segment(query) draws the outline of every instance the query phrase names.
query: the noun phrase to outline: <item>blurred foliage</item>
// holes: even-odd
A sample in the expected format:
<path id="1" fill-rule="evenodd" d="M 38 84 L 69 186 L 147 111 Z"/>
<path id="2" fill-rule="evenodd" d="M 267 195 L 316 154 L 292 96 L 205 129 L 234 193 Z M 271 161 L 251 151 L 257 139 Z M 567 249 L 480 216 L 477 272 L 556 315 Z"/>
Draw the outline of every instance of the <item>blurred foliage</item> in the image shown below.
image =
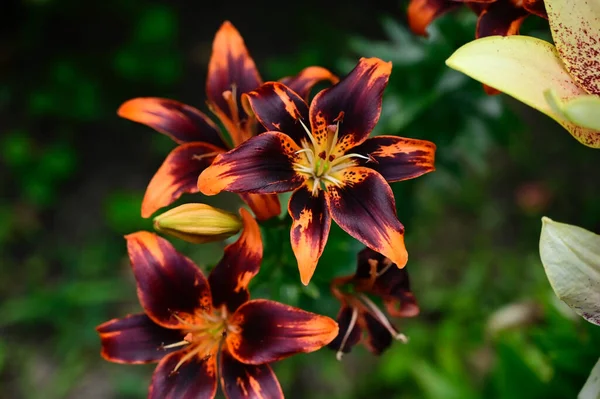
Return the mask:
<path id="1" fill-rule="evenodd" d="M 553 296 L 536 251 L 542 214 L 596 231 L 600 228 L 599 188 L 593 172 L 600 166 L 596 153 L 578 144 L 551 121 L 503 96 L 486 96 L 479 84 L 444 66 L 444 60 L 459 46 L 473 38 L 475 17 L 467 12 L 449 14 L 432 25 L 429 39 L 414 37 L 402 23 L 404 12 L 399 6 L 394 14 L 378 19 L 369 15 L 371 31 L 359 32 L 322 23 L 285 53 L 255 39 L 258 31 L 240 29 L 265 78 L 278 79 L 315 63 L 345 74 L 361 56 L 376 56 L 393 62 L 393 70 L 376 133 L 428 139 L 438 144 L 436 172 L 411 181 L 393 184 L 400 219 L 406 226 L 413 289 L 423 310 L 419 317 L 397 321 L 410 340 L 406 346 L 398 342 L 378 359 L 359 346 L 340 363 L 328 349 L 307 355 L 297 356 L 273 365 L 288 398 L 574 398 L 598 358 L 600 330 L 571 315 Z M 188 68 L 196 83 L 205 80 L 197 59 L 207 60 L 213 33 L 182 49 L 175 46 L 182 34 L 194 31 L 198 25 L 170 3 L 135 0 L 96 3 L 84 11 L 77 1 L 20 2 L 25 17 L 13 40 L 35 58 L 23 69 L 8 60 L 10 79 L 0 84 L 0 165 L 0 256 L 0 305 L 0 384 L 3 398 L 143 398 L 154 366 L 113 365 L 101 360 L 95 326 L 108 319 L 140 311 L 122 235 L 151 227 L 150 221 L 141 219 L 139 209 L 145 186 L 173 143 L 148 129 L 116 118 L 115 109 L 127 98 L 146 95 L 165 96 L 188 92 Z M 301 286 L 288 238 L 289 221 L 281 219 L 264 225 L 265 256 L 261 272 L 252 283 L 252 297 L 266 297 L 335 317 L 339 306 L 327 291 L 331 277 L 352 273 L 360 245 L 335 225 L 311 285 Z M 208 271 L 219 260 L 223 244 L 191 245 L 173 239 L 175 245 Z M 197 194 L 178 201 L 219 201 L 219 206 L 235 210 L 240 204 L 235 195 L 208 199 Z M 547 37 L 547 27 L 535 20 L 524 27 L 527 33 Z M 192 91 L 195 106 L 204 103 L 200 82 Z M 497 321 L 506 313 L 521 322 L 511 326 Z M 71 36 L 51 28 L 59 23 Z M 103 35 L 87 35 L 93 29 L 103 29 Z M 298 19 L 312 21 L 307 11 Z M 48 36 L 56 45 L 48 49 Z"/>

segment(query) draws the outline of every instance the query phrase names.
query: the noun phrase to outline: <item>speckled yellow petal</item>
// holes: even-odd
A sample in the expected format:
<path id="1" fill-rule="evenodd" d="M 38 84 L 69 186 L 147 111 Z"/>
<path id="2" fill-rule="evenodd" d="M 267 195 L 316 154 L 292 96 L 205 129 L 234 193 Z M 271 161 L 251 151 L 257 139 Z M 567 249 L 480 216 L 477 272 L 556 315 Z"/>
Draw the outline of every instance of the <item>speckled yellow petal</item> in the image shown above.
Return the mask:
<path id="1" fill-rule="evenodd" d="M 547 100 L 554 112 L 560 115 L 565 119 L 575 124 L 585 128 L 600 131 L 600 96 L 594 95 L 582 95 L 567 101 L 562 101 L 557 94 L 555 90 L 551 89 L 545 92 L 545 94 Z"/>

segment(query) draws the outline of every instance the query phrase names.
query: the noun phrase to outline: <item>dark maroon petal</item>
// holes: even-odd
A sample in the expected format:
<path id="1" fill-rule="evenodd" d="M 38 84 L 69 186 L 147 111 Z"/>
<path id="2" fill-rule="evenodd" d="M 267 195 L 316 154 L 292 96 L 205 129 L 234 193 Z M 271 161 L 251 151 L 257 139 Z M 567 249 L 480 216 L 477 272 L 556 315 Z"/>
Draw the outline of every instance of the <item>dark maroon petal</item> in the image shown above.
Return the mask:
<path id="1" fill-rule="evenodd" d="M 244 364 L 238 361 L 226 350 L 221 352 L 220 365 L 220 373 L 221 385 L 226 398 L 231 399 L 270 399 L 285 398 L 278 381 L 272 369 L 268 364 L 258 365 L 250 365 Z"/>
<path id="2" fill-rule="evenodd" d="M 216 155 L 225 151 L 213 145 L 200 142 L 182 144 L 175 148 L 167 157 L 148 185 L 142 204 L 142 217 L 146 218 L 151 216 L 155 212 L 161 208 L 170 205 L 184 193 L 194 193 L 198 192 L 197 181 L 200 174 L 203 170 L 210 166 Z"/>
<path id="3" fill-rule="evenodd" d="M 393 338 L 389 330 L 368 312 L 362 313 L 363 321 L 367 336 L 365 343 L 368 349 L 373 353 L 377 355 L 381 354 L 386 349 L 391 345 Z"/>
<path id="4" fill-rule="evenodd" d="M 530 13 L 541 17 L 548 20 L 548 16 L 545 7 L 544 1 L 542 0 L 523 0 L 523 7 Z"/>
<path id="5" fill-rule="evenodd" d="M 190 259 L 178 253 L 168 241 L 150 232 L 141 231 L 126 236 L 128 251 L 137 286 L 138 297 L 148 316 L 159 325 L 170 328 L 182 328 L 186 326 L 179 319 L 190 319 L 198 311 L 210 311 L 211 301 L 210 289 L 207 281 L 198 268 Z"/>
<path id="6" fill-rule="evenodd" d="M 236 333 L 227 334 L 226 342 L 228 349 L 237 360 L 247 364 L 262 364 L 276 361 L 294 354 L 311 352 L 317 350 L 326 345 L 334 339 L 338 332 L 337 322 L 328 317 L 319 315 L 273 301 L 265 300 L 252 300 L 240 306 L 232 318 L 232 325 L 240 330 Z"/>
<path id="7" fill-rule="evenodd" d="M 318 66 L 312 66 L 304 69 L 296 76 L 280 79 L 280 83 L 284 84 L 306 101 L 308 102 L 308 98 L 311 90 L 316 84 L 322 81 L 328 81 L 333 84 L 339 83 L 339 78 L 326 69 Z"/>
<path id="8" fill-rule="evenodd" d="M 218 127 L 203 113 L 195 108 L 173 100 L 147 97 L 149 98 L 136 98 L 123 103 L 117 112 L 119 116 L 148 126 L 170 137 L 178 143 L 195 142 L 202 142 L 214 145 L 222 149 L 228 148 L 221 138 Z"/>
<path id="9" fill-rule="evenodd" d="M 331 218 L 327 209 L 322 189 L 318 191 L 314 197 L 305 185 L 296 190 L 290 199 L 288 206 L 288 211 L 293 220 L 290 233 L 291 243 L 299 268 L 301 280 L 304 285 L 307 285 L 313 275 L 319 259 L 325 247 L 329 233 L 331 224 Z"/>
<path id="10" fill-rule="evenodd" d="M 104 323 L 96 328 L 100 336 L 102 347 L 101 354 L 104 359 L 117 363 L 138 364 L 157 362 L 166 355 L 180 348 L 162 349 L 162 346 L 182 341 L 185 334 L 178 330 L 164 328 L 155 323 L 145 314 L 136 314 L 120 319 L 114 319 Z"/>
<path id="11" fill-rule="evenodd" d="M 165 357 L 158 365 L 153 375 L 148 397 L 150 399 L 183 399 L 214 398 L 217 387 L 217 377 L 216 373 L 217 361 L 216 355 L 207 355 L 201 354 L 195 355 L 185 362 L 175 371 L 178 364 L 189 352 L 184 350 L 180 350 Z"/>
<path id="12" fill-rule="evenodd" d="M 529 14 L 524 8 L 517 6 L 511 1 L 496 1 L 485 8 L 481 13 L 478 20 L 476 32 L 476 37 L 480 38 L 488 36 L 498 35 L 505 36 L 518 34 L 521 25 L 523 21 Z"/>
<path id="13" fill-rule="evenodd" d="M 306 178 L 295 171 L 292 165 L 300 158 L 296 152 L 300 149 L 289 136 L 278 132 L 267 132 L 254 137 L 228 152 L 217 156 L 212 165 L 203 171 L 199 178 L 198 183 L 201 192 L 207 195 L 214 195 L 222 191 L 241 193 L 246 192 L 267 194 L 293 191 L 304 182 Z"/>
<path id="14" fill-rule="evenodd" d="M 447 12 L 460 6 L 462 3 L 452 0 L 410 0 L 407 12 L 409 25 L 412 31 L 416 34 L 423 36 L 428 36 L 426 29 L 433 20 Z"/>
<path id="15" fill-rule="evenodd" d="M 385 255 L 400 267 L 404 267 L 407 262 L 408 256 L 404 243 L 404 228 L 398 220 L 396 215 L 395 202 L 391 189 L 383 177 L 370 168 L 360 167 L 353 167 L 345 170 L 340 180 L 344 183 L 341 187 L 329 186 L 326 195 L 327 205 L 333 219 L 337 224 L 349 234 L 369 247 Z"/>
<path id="16" fill-rule="evenodd" d="M 377 136 L 368 139 L 363 143 L 357 147 L 353 148 L 351 152 L 370 156 L 371 160 L 361 160 L 362 164 L 375 170 L 381 174 L 388 182 L 394 182 L 414 178 L 429 172 L 435 170 L 434 163 L 436 147 L 434 143 L 423 140 L 405 138 L 393 136 Z"/>
<path id="17" fill-rule="evenodd" d="M 209 282 L 212 294 L 213 308 L 226 304 L 229 312 L 234 312 L 240 305 L 248 300 L 249 296 L 248 285 L 250 281 L 259 271 L 262 258 L 263 248 L 259 226 L 251 215 L 244 209 L 240 209 L 243 221 L 243 231 L 237 241 L 227 246 L 224 251 L 224 256 L 213 270 L 209 276 Z"/>
<path id="18" fill-rule="evenodd" d="M 385 62 L 377 58 L 361 58 L 356 67 L 337 84 L 318 93 L 313 100 L 310 107 L 309 114 L 313 135 L 321 149 L 326 149 L 331 125 L 336 125 L 339 120 L 338 148 L 349 149 L 361 143 L 366 139 L 377 123 L 380 116 L 383 92 L 388 82 L 392 67 L 391 62 Z"/>
<path id="19" fill-rule="evenodd" d="M 357 309 L 349 306 L 343 305 L 338 314 L 337 320 L 339 328 L 339 333 L 335 338 L 328 346 L 328 347 L 341 353 L 348 353 L 351 351 L 352 347 L 359 343 L 361 338 L 361 329 L 357 319 L 362 316 Z M 342 356 L 338 355 L 338 359 Z"/>
<path id="20" fill-rule="evenodd" d="M 251 92 L 245 97 L 251 107 L 259 122 L 269 131 L 280 131 L 290 136 L 300 147 L 302 140 L 308 140 L 307 132 L 300 122 L 301 120 L 308 127 L 308 106 L 304 100 L 295 92 L 281 83 L 275 82 L 268 82 L 257 89 Z"/>

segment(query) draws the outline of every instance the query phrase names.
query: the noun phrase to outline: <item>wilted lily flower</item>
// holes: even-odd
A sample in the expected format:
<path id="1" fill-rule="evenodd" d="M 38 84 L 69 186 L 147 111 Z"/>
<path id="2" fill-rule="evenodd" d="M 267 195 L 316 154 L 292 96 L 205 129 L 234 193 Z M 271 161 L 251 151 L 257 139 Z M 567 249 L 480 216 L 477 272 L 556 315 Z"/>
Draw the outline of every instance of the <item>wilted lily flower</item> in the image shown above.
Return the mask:
<path id="1" fill-rule="evenodd" d="M 177 252 L 169 242 L 150 232 L 139 232 L 126 236 L 130 260 L 137 284 L 138 297 L 145 312 L 109 321 L 97 327 L 102 343 L 102 356 L 107 360 L 119 363 L 136 364 L 158 362 L 149 390 L 149 398 L 214 398 L 219 377 L 226 398 L 283 398 L 282 391 L 269 363 L 297 353 L 315 351 L 328 343 L 336 336 L 338 328 L 334 320 L 269 300 L 249 300 L 248 283 L 259 270 L 262 254 L 262 244 L 258 226 L 250 214 L 242 209 L 244 231 L 236 242 L 226 247 L 224 256 L 207 279 L 192 261 Z"/>
<path id="2" fill-rule="evenodd" d="M 449 11 L 457 8 L 464 4 L 473 10 L 478 16 L 476 34 L 477 38 L 495 35 L 505 36 L 518 34 L 521 25 L 527 16 L 532 14 L 547 18 L 544 6 L 543 0 L 411 0 L 408 9 L 408 21 L 413 32 L 423 36 L 427 35 L 426 28 L 433 20 Z"/>
<path id="3" fill-rule="evenodd" d="M 540 256 L 550 283 L 557 296 L 574 310 L 578 314 L 590 322 L 600 326 L 600 236 L 580 227 L 556 222 L 544 216 L 543 220 L 540 241 Z"/>
<path id="4" fill-rule="evenodd" d="M 159 209 L 172 203 L 184 193 L 193 193 L 198 191 L 197 184 L 198 175 L 211 164 L 217 154 L 225 152 L 232 147 L 224 140 L 219 128 L 203 113 L 195 108 L 170 99 L 148 97 L 132 99 L 124 103 L 117 112 L 120 116 L 146 125 L 170 137 L 179 145 L 167 157 L 148 185 L 142 204 L 142 217 L 149 217 Z M 213 42 L 213 49 L 209 65 L 206 87 L 207 103 L 212 112 L 218 117 L 229 133 L 231 144 L 235 147 L 254 135 L 258 132 L 259 126 L 254 117 L 246 113 L 240 104 L 240 96 L 262 85 L 261 78 L 240 34 L 230 22 L 225 22 L 218 31 Z M 319 81 L 326 80 L 336 83 L 338 78 L 322 67 L 307 67 L 296 76 L 283 79 L 287 84 L 299 91 L 302 96 L 307 97 L 311 88 Z M 252 209 L 259 220 L 264 220 L 280 214 L 280 204 L 276 195 L 266 195 L 242 194 L 242 198 Z"/>
<path id="5" fill-rule="evenodd" d="M 461 47 L 446 61 L 447 65 L 481 82 L 505 93 L 551 117 L 559 123 L 583 144 L 595 148 L 600 148 L 600 3 L 596 1 L 558 0 L 544 0 L 555 46 L 537 38 L 520 36 L 503 38 L 493 37 L 476 40 Z"/>
<path id="6" fill-rule="evenodd" d="M 394 339 L 407 343 L 407 337 L 398 331 L 385 314 L 369 296 L 373 296 L 382 299 L 388 314 L 393 317 L 413 317 L 419 314 L 419 307 L 410 289 L 409 278 L 406 269 L 400 269 L 389 259 L 366 247 L 358 255 L 357 269 L 354 275 L 336 278 L 332 281 L 331 288 L 333 295 L 343 304 L 338 315 L 339 332 L 337 337 L 327 346 L 337 351 L 338 360 L 362 339 L 369 350 L 376 355 L 380 354 L 391 345 Z"/>
<path id="7" fill-rule="evenodd" d="M 240 217 L 232 213 L 205 204 L 195 203 L 190 203 L 178 206 L 154 218 L 154 227 L 157 231 L 168 234 L 193 243 L 204 243 L 223 240 L 238 233 L 242 227 L 242 221 Z"/>
<path id="8" fill-rule="evenodd" d="M 407 263 L 407 253 L 404 243 L 404 227 L 397 219 L 394 196 L 388 183 L 410 179 L 434 170 L 435 145 L 428 141 L 391 136 L 368 137 L 379 119 L 383 93 L 391 71 L 391 64 L 376 58 L 363 58 L 353 70 L 337 84 L 317 94 L 309 107 L 303 98 L 291 88 L 279 83 L 269 82 L 244 97 L 258 119 L 268 131 L 252 138 L 233 150 L 217 156 L 213 164 L 201 174 L 198 182 L 201 193 L 213 195 L 223 190 L 241 193 L 267 193 L 294 192 L 288 204 L 288 212 L 292 217 L 291 242 L 299 267 L 302 282 L 308 285 L 327 241 L 332 217 L 341 228 L 366 245 L 389 257 L 400 268 Z"/>

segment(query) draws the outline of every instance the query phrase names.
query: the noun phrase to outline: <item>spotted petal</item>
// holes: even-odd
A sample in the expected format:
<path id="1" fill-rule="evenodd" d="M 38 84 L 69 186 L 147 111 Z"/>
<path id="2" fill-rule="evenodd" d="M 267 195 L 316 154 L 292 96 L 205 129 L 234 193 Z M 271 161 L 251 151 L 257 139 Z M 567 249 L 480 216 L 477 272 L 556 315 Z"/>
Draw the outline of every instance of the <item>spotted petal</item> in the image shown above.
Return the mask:
<path id="1" fill-rule="evenodd" d="M 293 220 L 290 233 L 292 248 L 298 263 L 301 280 L 304 285 L 308 284 L 313 275 L 319 259 L 324 249 L 330 231 L 331 219 L 328 211 L 326 205 L 323 192 L 320 189 L 315 197 L 305 186 L 301 186 L 291 197 L 288 206 L 288 211 Z"/>
<path id="2" fill-rule="evenodd" d="M 132 364 L 140 364 L 156 362 L 178 348 L 159 350 L 163 345 L 181 341 L 185 335 L 180 330 L 164 328 L 155 323 L 146 314 L 136 314 L 120 319 L 113 319 L 97 327 L 102 347 L 101 354 L 104 359 L 117 363 Z"/>
<path id="3" fill-rule="evenodd" d="M 552 88 L 561 100 L 565 101 L 586 94 L 571 77 L 565 68 L 554 46 L 544 41 L 532 37 L 514 36 L 508 37 L 490 37 L 476 40 L 461 47 L 446 61 L 447 65 L 470 76 L 475 79 L 508 94 L 554 119 L 566 128 L 577 140 L 586 145 L 595 148 L 600 148 L 600 132 L 575 125 L 556 114 L 546 100 L 544 93 Z"/>
<path id="4" fill-rule="evenodd" d="M 227 335 L 226 342 L 231 353 L 238 361 L 248 364 L 263 364 L 279 360 L 294 354 L 311 352 L 320 349 L 334 339 L 338 331 L 337 323 L 328 317 L 319 315 L 273 301 L 265 300 L 252 300 L 241 306 L 233 316 L 233 323 L 240 329 L 240 333 L 231 333 Z"/>
<path id="5" fill-rule="evenodd" d="M 388 182 L 394 182 L 404 180 L 411 179 L 435 170 L 434 163 L 436 146 L 431 142 L 423 140 L 405 138 L 393 136 L 377 136 L 368 139 L 361 145 L 352 149 L 353 153 L 368 155 L 371 159 L 367 160 L 362 160 L 362 164 L 375 170 L 381 174 Z"/>
<path id="6" fill-rule="evenodd" d="M 198 192 L 197 181 L 200 174 L 203 170 L 210 166 L 217 154 L 221 153 L 225 150 L 207 143 L 197 142 L 193 142 L 180 145 L 172 150 L 151 180 L 146 190 L 142 204 L 141 215 L 145 218 L 149 217 L 155 212 L 161 208 L 170 205 L 180 197 L 183 193 L 194 193 Z"/>
<path id="7" fill-rule="evenodd" d="M 128 101 L 121 105 L 118 111 L 119 116 L 148 126 L 170 137 L 178 143 L 197 142 L 209 143 L 222 149 L 227 148 L 220 135 L 219 128 L 204 114 L 195 108 L 170 99 L 148 97 L 146 98 L 136 98 Z"/>
<path id="8" fill-rule="evenodd" d="M 333 84 L 339 83 L 339 78 L 326 69 L 318 66 L 312 66 L 304 69 L 297 75 L 292 77 L 287 77 L 280 80 L 280 82 L 288 87 L 306 101 L 308 102 L 310 91 L 316 84 L 322 81 L 328 81 Z"/>
<path id="9" fill-rule="evenodd" d="M 271 399 L 285 398 L 278 381 L 272 369 L 268 364 L 256 365 L 250 365 L 244 364 L 235 359 L 227 350 L 221 352 L 220 367 L 220 376 L 222 388 L 225 394 L 226 398 L 231 399 Z"/>
<path id="10" fill-rule="evenodd" d="M 230 312 L 234 312 L 241 304 L 247 301 L 249 297 L 248 287 L 249 281 L 259 272 L 263 252 L 263 248 L 259 226 L 252 216 L 244 209 L 240 209 L 243 222 L 243 230 L 238 240 L 225 248 L 223 257 L 212 271 L 209 277 L 209 283 L 211 287 L 213 306 L 218 307 L 225 303 Z"/>
<path id="11" fill-rule="evenodd" d="M 600 95 L 600 3 L 596 0 L 581 1 L 567 0 L 545 0 L 545 3 L 553 39 L 561 59 L 568 72 L 588 94 Z"/>
<path id="12" fill-rule="evenodd" d="M 168 241 L 152 233 L 141 231 L 126 236 L 128 250 L 132 268 L 136 279 L 138 297 L 147 314 L 155 323 L 168 328 L 182 328 L 186 326 L 179 320 L 192 318 L 196 311 L 210 309 L 211 299 L 210 289 L 207 281 L 195 264 L 188 258 L 178 253 Z"/>
<path id="13" fill-rule="evenodd" d="M 239 146 L 228 152 L 217 156 L 211 166 L 204 170 L 198 180 L 198 185 L 201 192 L 207 195 L 214 195 L 222 191 L 260 193 L 264 194 L 285 192 L 294 190 L 304 182 L 305 178 L 293 170 L 293 164 L 298 158 L 296 152 L 300 149 L 289 136 L 279 132 L 266 132 L 250 139 Z"/>
<path id="14" fill-rule="evenodd" d="M 404 228 L 398 220 L 396 215 L 395 202 L 391 189 L 382 176 L 373 170 L 365 167 L 353 167 L 345 170 L 340 179 L 344 185 L 340 187 L 330 187 L 326 193 L 326 199 L 328 208 L 334 221 L 349 234 L 366 245 L 389 258 L 401 268 L 407 264 L 408 255 L 404 243 Z"/>

